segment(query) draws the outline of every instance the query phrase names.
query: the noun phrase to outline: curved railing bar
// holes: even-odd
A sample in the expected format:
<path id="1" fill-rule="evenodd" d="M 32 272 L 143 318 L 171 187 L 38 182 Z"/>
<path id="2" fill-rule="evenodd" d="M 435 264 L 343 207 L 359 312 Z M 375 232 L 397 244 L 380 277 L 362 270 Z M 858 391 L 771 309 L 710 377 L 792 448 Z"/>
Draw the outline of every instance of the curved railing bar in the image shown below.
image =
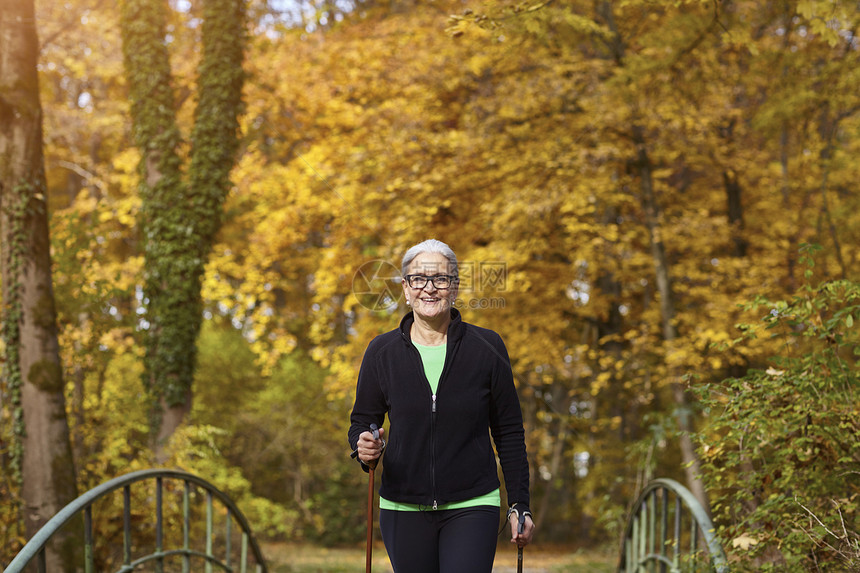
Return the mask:
<path id="1" fill-rule="evenodd" d="M 628 558 L 627 544 L 642 542 L 635 537 L 640 536 L 644 540 L 645 534 L 638 531 L 641 508 L 645 506 L 646 514 L 650 511 L 651 525 L 655 525 L 657 511 L 653 503 L 649 508 L 647 504 L 656 490 L 668 490 L 681 500 L 692 515 L 697 528 L 701 533 L 707 546 L 712 566 L 717 573 L 729 573 L 728 561 L 721 545 L 714 533 L 714 528 L 711 518 L 693 494 L 679 482 L 666 478 L 659 478 L 647 483 L 634 505 L 625 530 L 618 569 L 619 572 L 632 573 L 639 571 L 640 567 L 650 561 L 668 565 L 675 572 L 674 563 L 665 556 L 657 553 L 644 551 L 637 563 L 626 563 L 624 559 Z M 665 516 L 667 501 L 664 494 L 662 510 Z M 676 521 L 680 518 L 676 507 Z M 666 527 L 665 523 L 661 526 Z"/>
<path id="2" fill-rule="evenodd" d="M 39 554 L 52 536 L 76 515 L 90 507 L 96 500 L 116 490 L 140 481 L 162 478 L 175 479 L 196 484 L 211 494 L 221 502 L 237 520 L 243 532 L 247 533 L 248 541 L 260 573 L 266 573 L 267 569 L 260 549 L 255 538 L 250 535 L 251 529 L 248 522 L 238 507 L 229 497 L 207 481 L 195 475 L 183 471 L 166 469 L 146 469 L 119 476 L 89 490 L 68 504 L 47 522 L 27 543 L 10 563 L 3 573 L 19 573 Z M 179 554 L 196 555 L 194 552 L 179 550 Z M 164 556 L 177 552 L 157 552 Z M 154 552 L 152 558 L 158 558 Z M 128 570 L 126 564 L 122 570 Z"/>
<path id="3" fill-rule="evenodd" d="M 156 561 L 163 558 L 177 555 L 187 557 L 194 557 L 199 558 L 219 567 L 225 571 L 232 571 L 231 567 L 223 563 L 217 558 L 199 551 L 182 549 L 173 549 L 175 550 L 162 551 L 145 556 L 121 567 L 116 573 L 132 572 L 139 566 L 150 561 Z"/>
<path id="4" fill-rule="evenodd" d="M 640 558 L 640 565 L 647 562 L 655 562 L 666 565 L 671 568 L 675 564 L 667 556 L 656 553 L 649 553 Z"/>

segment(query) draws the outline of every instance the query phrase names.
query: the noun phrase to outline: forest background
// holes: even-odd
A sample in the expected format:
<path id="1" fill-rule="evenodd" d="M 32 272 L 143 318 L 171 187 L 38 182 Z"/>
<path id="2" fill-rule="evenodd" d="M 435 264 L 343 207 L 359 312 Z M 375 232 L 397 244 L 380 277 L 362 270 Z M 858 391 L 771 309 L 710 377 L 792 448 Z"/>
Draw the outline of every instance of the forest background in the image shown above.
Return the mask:
<path id="1" fill-rule="evenodd" d="M 202 316 L 190 410 L 171 437 L 163 463 L 198 473 L 235 497 L 261 535 L 336 544 L 362 540 L 365 476 L 348 457 L 345 435 L 358 363 L 370 338 L 394 327 L 405 310 L 396 278 L 403 251 L 430 236 L 451 244 L 462 262 L 460 308 L 466 320 L 499 331 L 508 346 L 522 402 L 533 478 L 533 508 L 542 541 L 584 546 L 615 543 L 636 492 L 652 477 L 685 478 L 691 466 L 705 483 L 719 531 L 733 557 L 793 567 L 856 563 L 860 464 L 856 362 L 858 356 L 860 201 L 854 187 L 860 176 L 857 3 L 839 0 L 482 2 L 458 1 L 252 2 L 246 4 L 248 36 L 239 145 L 217 235 L 202 280 Z M 101 0 L 36 1 L 51 248 L 67 411 L 78 491 L 157 462 L 150 436 L 144 339 L 148 328 L 141 229 L 145 222 L 129 92 L 131 73 L 123 64 L 120 6 Z M 193 132 L 203 1 L 170 0 L 166 33 L 181 142 Z M 17 500 L 14 396 L 4 376 L 0 428 L 4 499 Z M 2 561 L 24 541 L 18 503 L 2 504 Z"/>

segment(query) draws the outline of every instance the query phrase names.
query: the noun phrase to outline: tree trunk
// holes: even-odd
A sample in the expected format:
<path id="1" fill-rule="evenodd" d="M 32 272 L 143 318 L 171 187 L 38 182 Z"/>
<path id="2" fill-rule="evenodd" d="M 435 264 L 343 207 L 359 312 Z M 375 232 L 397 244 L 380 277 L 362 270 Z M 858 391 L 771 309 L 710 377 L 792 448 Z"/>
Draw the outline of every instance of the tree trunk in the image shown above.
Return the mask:
<path id="1" fill-rule="evenodd" d="M 738 258 L 746 257 L 748 250 L 748 243 L 743 235 L 744 229 L 744 224 L 742 202 L 742 188 L 736 174 L 730 170 L 723 171 L 723 179 L 727 200 L 727 214 L 731 236 L 734 247 L 732 255 Z"/>
<path id="2" fill-rule="evenodd" d="M 11 408 L 22 413 L 15 429 L 19 446 L 13 454 L 13 462 L 20 470 L 23 519 L 27 537 L 31 537 L 45 522 L 76 497 L 75 473 L 65 406 L 63 377 L 60 359 L 52 281 L 42 133 L 42 114 L 39 97 L 37 67 L 38 45 L 32 0 L 6 3 L 0 23 L 0 143 L 0 237 L 2 241 L 3 334 L 6 349 L 2 393 L 11 397 Z M 73 534 L 57 536 L 47 551 L 47 568 L 52 571 L 70 570 L 67 550 L 74 550 Z"/>
<path id="3" fill-rule="evenodd" d="M 552 440 L 553 446 L 549 469 L 550 478 L 546 485 L 545 491 L 536 514 L 535 522 L 536 528 L 541 529 L 547 515 L 551 514 L 551 508 L 557 503 L 556 496 L 562 487 L 576 487 L 570 482 L 559 476 L 568 474 L 562 467 L 564 460 L 564 453 L 569 433 L 569 416 L 567 412 L 562 411 L 555 414 L 556 422 Z M 563 404 L 567 393 L 564 385 L 556 383 L 552 391 L 552 405 Z"/>
<path id="4" fill-rule="evenodd" d="M 833 245 L 833 249 L 840 271 L 840 276 L 843 280 L 847 278 L 847 266 L 844 260 L 838 228 L 834 222 L 828 198 L 830 171 L 832 167 L 832 155 L 834 148 L 834 139 L 838 130 L 841 116 L 831 117 L 830 105 L 825 105 L 819 114 L 818 133 L 823 145 L 819 155 L 822 170 L 820 186 L 821 194 L 821 210 L 819 227 L 825 222 Z M 824 244 L 824 239 L 823 235 L 819 241 Z M 819 230 L 819 235 L 823 234 Z"/>
<path id="5" fill-rule="evenodd" d="M 182 403 L 171 405 L 162 399 L 160 403 L 160 418 L 155 440 L 154 452 L 155 462 L 160 465 L 165 464 L 169 458 L 169 452 L 166 447 L 169 440 L 182 423 L 190 411 L 192 402 L 190 389 L 187 397 Z"/>
<path id="6" fill-rule="evenodd" d="M 645 216 L 660 301 L 661 321 L 667 356 L 671 352 L 678 336 L 675 326 L 675 304 L 670 275 L 670 264 L 666 256 L 660 221 L 660 209 L 653 190 L 652 167 L 640 126 L 633 125 L 633 138 L 637 154 L 636 163 L 640 184 L 642 205 Z M 681 380 L 683 372 L 678 372 L 676 368 L 670 367 L 668 374 L 674 400 L 677 406 L 677 418 L 681 453 L 690 490 L 710 515 L 710 506 L 708 497 L 701 478 L 701 465 L 691 437 L 693 429 L 692 414 L 685 389 Z"/>
<path id="7" fill-rule="evenodd" d="M 638 114 L 636 103 L 631 101 L 633 122 L 631 133 L 636 155 L 633 165 L 640 184 L 640 198 L 645 217 L 659 298 L 663 336 L 666 354 L 671 353 L 677 334 L 674 324 L 675 318 L 674 295 L 672 291 L 669 262 L 666 256 L 660 221 L 660 210 L 654 194 L 652 168 L 644 134 L 640 125 L 635 122 Z M 681 380 L 682 373 L 671 369 L 668 373 L 673 399 L 677 405 L 677 418 L 680 436 L 680 448 L 690 490 L 710 514 L 710 507 L 705 489 L 701 479 L 701 465 L 690 435 L 692 430 L 691 413 L 686 393 Z M 599 20 L 603 20 L 613 34 L 606 43 L 617 66 L 623 68 L 625 64 L 625 44 L 614 18 L 613 4 L 606 0 L 594 5 Z"/>
<path id="8" fill-rule="evenodd" d="M 150 395 L 153 412 L 153 445 L 157 462 L 167 461 L 166 443 L 191 409 L 191 390 L 196 363 L 196 343 L 202 321 L 201 284 L 206 262 L 220 226 L 223 202 L 230 188 L 229 174 L 238 148 L 238 129 L 244 73 L 242 66 L 247 33 L 244 0 L 207 0 L 203 2 L 202 51 L 198 84 L 199 101 L 192 133 L 191 159 L 187 180 L 183 175 L 179 133 L 166 36 L 169 5 L 163 0 L 123 0 L 121 15 L 125 71 L 130 89 L 135 142 L 141 153 L 140 169 L 141 219 L 145 264 L 146 350 L 144 382 Z"/>
<path id="9" fill-rule="evenodd" d="M 182 266 L 174 260 L 188 255 L 188 245 L 174 246 L 170 238 L 187 234 L 176 232 L 176 219 L 183 217 L 181 198 L 186 187 L 182 180 L 181 159 L 178 154 L 181 138 L 176 121 L 175 100 L 165 36 L 168 4 L 158 0 L 123 0 L 121 7 L 121 20 L 125 73 L 129 85 L 133 131 L 140 152 L 139 187 L 142 203 L 139 223 L 144 254 L 145 358 L 144 382 L 150 399 L 153 451 L 158 462 L 164 462 L 164 446 L 178 423 L 177 416 L 166 411 L 172 405 L 184 405 L 186 384 L 193 373 L 186 356 L 193 352 L 194 342 L 175 330 L 176 316 L 181 316 L 186 302 L 186 288 L 174 289 L 173 281 L 187 281 Z M 167 429 L 161 427 L 167 418 Z"/>

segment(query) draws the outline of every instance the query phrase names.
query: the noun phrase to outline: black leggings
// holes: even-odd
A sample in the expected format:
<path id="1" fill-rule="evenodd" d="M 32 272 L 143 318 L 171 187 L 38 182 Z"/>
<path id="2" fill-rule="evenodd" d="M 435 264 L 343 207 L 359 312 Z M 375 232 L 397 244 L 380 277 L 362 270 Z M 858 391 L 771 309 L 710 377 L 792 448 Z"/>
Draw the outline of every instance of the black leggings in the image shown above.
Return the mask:
<path id="1" fill-rule="evenodd" d="M 395 573 L 491 573 L 495 554 L 500 516 L 498 507 L 481 506 L 465 509 L 409 512 L 411 511 L 380 510 L 379 521 L 382 537 Z"/>

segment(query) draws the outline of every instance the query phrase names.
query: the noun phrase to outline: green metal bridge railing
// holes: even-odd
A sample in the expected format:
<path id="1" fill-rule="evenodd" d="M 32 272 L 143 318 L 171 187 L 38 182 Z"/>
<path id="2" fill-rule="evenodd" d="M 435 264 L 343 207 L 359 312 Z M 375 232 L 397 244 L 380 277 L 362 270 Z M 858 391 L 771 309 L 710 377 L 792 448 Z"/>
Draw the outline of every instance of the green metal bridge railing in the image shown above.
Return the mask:
<path id="1" fill-rule="evenodd" d="M 96 541 L 93 507 L 96 502 L 108 499 L 113 492 L 122 489 L 122 563 L 114 570 L 118 573 L 129 573 L 148 563 L 158 573 L 175 569 L 174 560 L 180 560 L 182 573 L 190 572 L 192 559 L 203 561 L 206 573 L 217 567 L 224 571 L 247 573 L 250 556 L 256 573 L 268 573 L 259 547 L 244 516 L 230 498 L 206 481 L 192 474 L 175 470 L 154 469 L 135 472 L 116 478 L 88 491 L 66 506 L 40 529 L 5 569 L 5 573 L 21 573 L 34 562 L 39 573 L 47 571 L 45 547 L 53 536 L 83 512 L 84 561 L 83 570 L 87 573 L 96 571 Z M 684 485 L 669 479 L 657 479 L 647 485 L 636 502 L 626 527 L 618 569 L 618 573 L 689 573 L 702 571 L 729 573 L 728 563 L 708 514 Z M 165 548 L 165 480 L 182 481 L 180 524 L 172 520 L 170 526 L 181 525 L 182 545 L 172 549 Z M 136 532 L 147 541 L 153 536 L 154 551 L 133 557 L 135 551 L 140 552 L 141 539 L 135 546 L 132 513 L 132 484 L 154 481 L 154 494 L 144 490 L 144 497 L 150 502 L 154 501 L 154 524 L 149 517 L 140 520 L 150 512 L 137 512 Z M 203 550 L 193 548 L 191 542 L 193 485 L 205 491 L 205 529 Z M 215 508 L 213 502 L 216 498 L 227 512 L 217 556 L 215 552 Z M 233 554 L 238 551 L 232 546 L 234 534 L 242 536 L 235 564 Z M 234 520 L 239 526 L 239 532 L 231 530 Z"/>
<path id="2" fill-rule="evenodd" d="M 18 573 L 34 562 L 39 573 L 46 572 L 46 546 L 53 536 L 77 515 L 83 513 L 84 560 L 83 569 L 86 573 L 96 572 L 94 515 L 93 508 L 96 502 L 108 500 L 113 492 L 122 489 L 122 564 L 116 569 L 116 573 L 128 573 L 147 563 L 158 573 L 165 571 L 165 565 L 180 560 L 183 573 L 190 571 L 192 559 L 204 561 L 206 573 L 217 567 L 224 571 L 246 573 L 248 569 L 249 557 L 256 573 L 266 573 L 267 569 L 262 554 L 245 517 L 231 499 L 208 482 L 192 474 L 176 470 L 153 469 L 134 472 L 111 480 L 88 491 L 66 506 L 45 524 L 22 549 L 5 570 L 5 573 Z M 154 502 L 155 520 L 141 524 L 146 535 L 138 535 L 149 539 L 154 535 L 154 548 L 152 552 L 140 555 L 141 539 L 135 546 L 134 529 L 141 533 L 140 511 L 133 529 L 132 484 L 155 481 L 154 501 L 149 490 L 144 491 L 146 502 Z M 195 487 L 205 492 L 205 535 L 202 549 L 192 547 L 191 530 L 196 524 L 191 500 L 197 493 Z M 181 516 L 165 524 L 165 480 L 182 481 L 181 504 Z M 169 549 L 165 548 L 165 525 L 171 526 L 181 525 L 182 542 L 180 547 Z M 216 531 L 214 500 L 218 500 L 226 511 L 223 530 Z M 240 537 L 238 549 L 232 545 L 234 536 Z M 215 544 L 216 537 L 220 541 L 217 556 Z M 233 531 L 233 521 L 239 525 L 239 531 Z"/>
<path id="3" fill-rule="evenodd" d="M 705 571 L 720 573 L 729 573 L 729 568 L 725 553 L 714 532 L 714 527 L 708 514 L 689 490 L 674 480 L 666 479 L 656 479 L 647 485 L 637 500 L 627 524 L 622 546 L 618 573 L 681 573 Z"/>

